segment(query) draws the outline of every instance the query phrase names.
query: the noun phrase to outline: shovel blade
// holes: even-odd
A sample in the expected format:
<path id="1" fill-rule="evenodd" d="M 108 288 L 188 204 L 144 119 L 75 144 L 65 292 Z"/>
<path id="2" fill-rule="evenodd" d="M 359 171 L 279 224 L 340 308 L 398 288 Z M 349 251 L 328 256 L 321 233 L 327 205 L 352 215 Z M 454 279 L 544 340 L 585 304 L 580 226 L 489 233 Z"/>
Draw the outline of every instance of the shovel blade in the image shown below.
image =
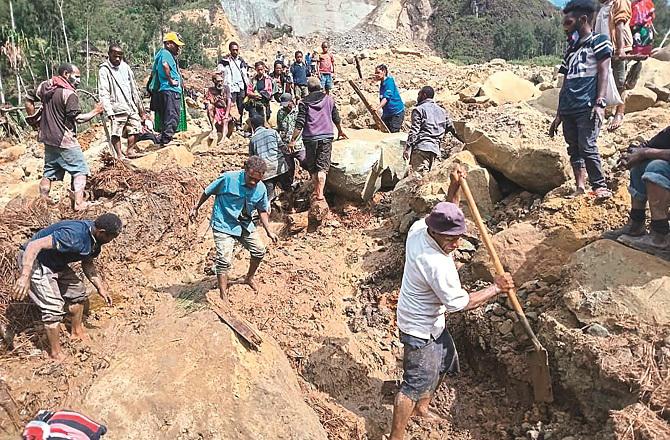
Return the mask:
<path id="1" fill-rule="evenodd" d="M 550 375 L 547 351 L 542 347 L 540 348 L 528 353 L 528 357 L 529 367 L 534 394 L 534 400 L 537 402 L 553 402 L 552 380 Z"/>

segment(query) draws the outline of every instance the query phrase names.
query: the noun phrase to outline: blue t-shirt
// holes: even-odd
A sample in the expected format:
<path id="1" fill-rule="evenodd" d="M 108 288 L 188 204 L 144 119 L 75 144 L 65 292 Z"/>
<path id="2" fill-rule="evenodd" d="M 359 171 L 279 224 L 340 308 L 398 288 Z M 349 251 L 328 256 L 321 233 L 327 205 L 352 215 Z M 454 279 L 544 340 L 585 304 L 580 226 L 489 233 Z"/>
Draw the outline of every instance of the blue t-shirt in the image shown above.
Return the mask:
<path id="1" fill-rule="evenodd" d="M 211 223 L 213 230 L 235 236 L 242 236 L 243 229 L 251 233 L 255 228 L 251 216 L 254 211 L 269 212 L 269 204 L 266 187 L 263 182 L 259 182 L 255 187 L 250 188 L 245 185 L 245 172 L 241 170 L 226 172 L 208 186 L 205 190 L 205 194 L 215 196 L 214 206 L 211 219 Z"/>
<path id="2" fill-rule="evenodd" d="M 171 91 L 181 93 L 182 87 L 182 79 L 178 69 L 176 61 L 173 55 L 166 49 L 163 48 L 157 52 L 154 62 L 153 68 L 156 73 L 159 83 L 158 91 Z M 178 82 L 178 86 L 171 86 L 162 66 L 165 61 L 170 69 L 170 77 Z"/>
<path id="3" fill-rule="evenodd" d="M 56 272 L 64 270 L 68 264 L 86 259 L 94 258 L 98 256 L 101 250 L 101 246 L 96 241 L 92 234 L 94 221 L 66 220 L 51 225 L 39 231 L 27 242 L 20 248 L 24 250 L 30 241 L 32 241 L 52 235 L 53 249 L 44 249 L 39 252 L 37 259 L 40 263 Z"/>
<path id="4" fill-rule="evenodd" d="M 380 83 L 380 101 L 385 98 L 387 99 L 387 103 L 383 108 L 383 116 L 387 117 L 399 114 L 406 109 L 393 77 L 388 76 Z"/>
<path id="5" fill-rule="evenodd" d="M 293 78 L 293 82 L 294 84 L 303 86 L 307 84 L 308 69 L 309 69 L 308 65 L 304 63 L 293 63 L 291 66 L 290 71 Z"/>
<path id="6" fill-rule="evenodd" d="M 612 45 L 608 36 L 601 34 L 590 34 L 579 41 L 575 46 L 568 48 L 559 72 L 565 75 L 564 83 L 559 96 L 559 114 L 576 114 L 591 110 L 594 106 L 597 97 L 598 77 L 598 62 L 612 56 Z"/>

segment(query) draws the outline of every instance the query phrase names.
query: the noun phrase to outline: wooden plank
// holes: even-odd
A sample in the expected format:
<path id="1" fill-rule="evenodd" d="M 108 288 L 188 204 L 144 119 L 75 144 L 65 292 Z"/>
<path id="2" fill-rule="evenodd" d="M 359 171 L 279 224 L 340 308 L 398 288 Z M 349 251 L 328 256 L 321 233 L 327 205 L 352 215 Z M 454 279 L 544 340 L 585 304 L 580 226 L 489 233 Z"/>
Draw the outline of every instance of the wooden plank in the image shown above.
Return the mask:
<path id="1" fill-rule="evenodd" d="M 353 80 L 349 80 L 349 83 L 362 101 L 367 109 L 371 115 L 377 127 L 377 129 L 385 133 L 389 133 L 390 132 L 373 107 L 369 103 L 364 95 L 356 84 Z"/>
<path id="2" fill-rule="evenodd" d="M 226 304 L 220 297 L 217 292 L 211 291 L 206 294 L 207 300 L 211 308 L 219 317 L 223 321 L 255 350 L 259 352 L 262 339 L 257 332 L 231 309 L 230 305 Z"/>

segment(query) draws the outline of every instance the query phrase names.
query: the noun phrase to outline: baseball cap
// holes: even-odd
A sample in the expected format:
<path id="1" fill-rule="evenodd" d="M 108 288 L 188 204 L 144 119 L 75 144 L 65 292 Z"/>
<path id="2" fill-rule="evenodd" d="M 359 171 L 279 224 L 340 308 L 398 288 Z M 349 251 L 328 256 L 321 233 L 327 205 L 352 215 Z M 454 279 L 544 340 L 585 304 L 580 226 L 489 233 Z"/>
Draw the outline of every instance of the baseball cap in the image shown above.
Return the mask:
<path id="1" fill-rule="evenodd" d="M 163 42 L 167 42 L 169 41 L 173 42 L 179 46 L 184 46 L 185 44 L 181 39 L 180 35 L 175 32 L 168 32 L 164 37 Z"/>
<path id="2" fill-rule="evenodd" d="M 283 107 L 287 106 L 293 99 L 292 95 L 289 93 L 285 93 L 280 96 L 280 105 Z"/>
<path id="3" fill-rule="evenodd" d="M 467 230 L 464 215 L 461 209 L 456 204 L 448 202 L 439 202 L 432 210 L 430 214 L 426 217 L 425 221 L 429 229 L 435 233 L 443 235 L 456 236 L 464 234 Z"/>

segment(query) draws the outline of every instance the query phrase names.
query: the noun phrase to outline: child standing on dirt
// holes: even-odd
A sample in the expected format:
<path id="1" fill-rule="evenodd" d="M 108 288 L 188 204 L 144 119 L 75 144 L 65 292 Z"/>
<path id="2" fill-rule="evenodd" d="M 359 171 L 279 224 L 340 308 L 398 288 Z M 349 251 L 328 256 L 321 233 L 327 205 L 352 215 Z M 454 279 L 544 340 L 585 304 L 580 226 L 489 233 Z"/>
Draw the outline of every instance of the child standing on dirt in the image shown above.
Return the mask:
<path id="1" fill-rule="evenodd" d="M 322 42 L 322 52 L 319 56 L 318 61 L 318 70 L 321 82 L 321 85 L 327 95 L 329 94 L 333 87 L 333 83 L 335 74 L 335 62 L 333 54 L 329 52 L 329 44 L 326 42 Z"/>
<path id="2" fill-rule="evenodd" d="M 221 143 L 225 138 L 229 138 L 234 130 L 236 117 L 231 116 L 232 101 L 230 90 L 222 74 L 218 73 L 212 76 L 213 87 L 209 87 L 206 91 L 205 98 L 205 106 L 211 127 L 210 139 L 216 141 L 219 133 L 221 133 Z"/>
<path id="3" fill-rule="evenodd" d="M 596 199 L 606 199 L 612 196 L 611 191 L 607 188 L 601 165 L 601 159 L 596 142 L 605 117 L 611 60 L 613 51 L 611 43 L 607 35 L 593 34 L 591 24 L 595 14 L 595 3 L 590 0 L 571 0 L 564 8 L 563 26 L 570 44 L 559 72 L 565 75 L 565 80 L 561 89 L 557 114 L 550 127 L 549 136 L 554 137 L 560 124 L 563 123 L 563 131 L 576 181 L 575 195 L 585 194 L 587 175 Z"/>

